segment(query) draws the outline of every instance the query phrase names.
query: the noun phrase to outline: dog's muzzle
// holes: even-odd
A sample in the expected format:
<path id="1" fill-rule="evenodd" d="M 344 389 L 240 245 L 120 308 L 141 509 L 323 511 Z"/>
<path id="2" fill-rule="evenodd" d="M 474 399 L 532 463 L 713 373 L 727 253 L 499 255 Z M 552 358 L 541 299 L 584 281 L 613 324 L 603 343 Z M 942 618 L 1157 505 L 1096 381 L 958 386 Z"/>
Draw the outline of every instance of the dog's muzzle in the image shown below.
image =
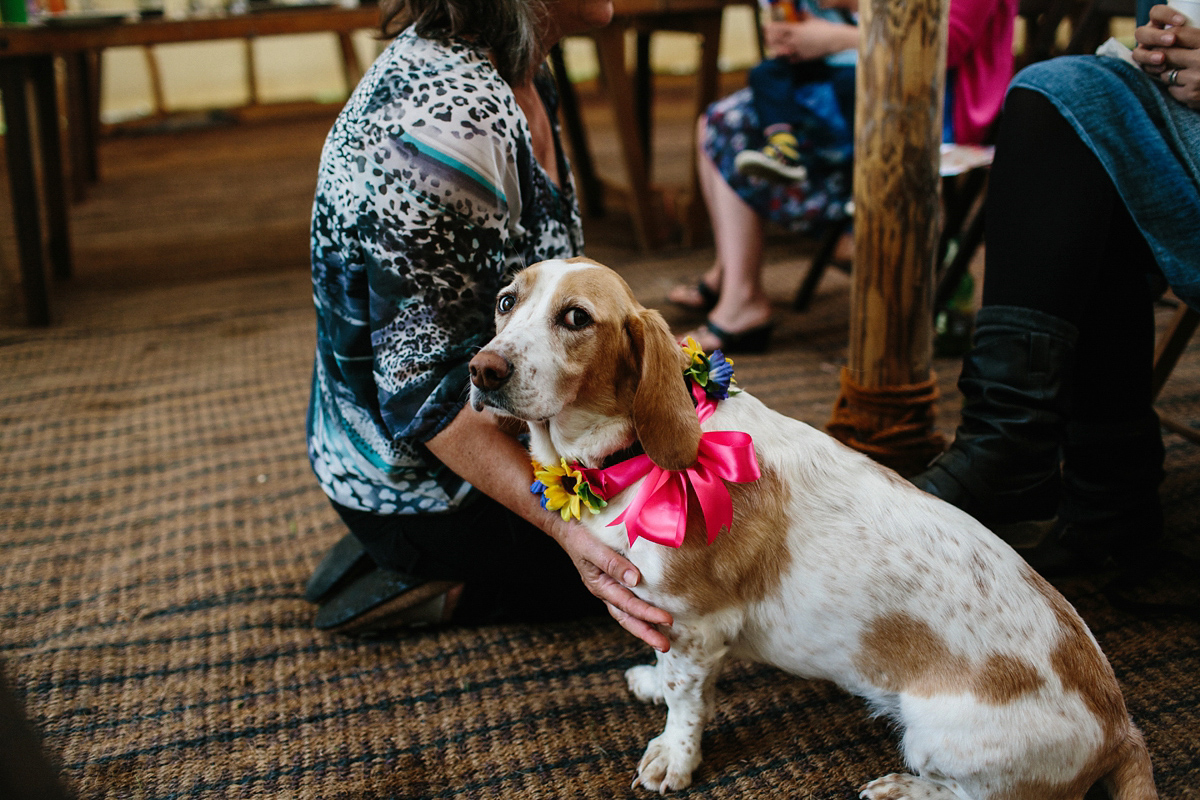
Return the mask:
<path id="1" fill-rule="evenodd" d="M 501 390 L 512 375 L 512 367 L 509 361 L 501 355 L 492 351 L 482 350 L 475 355 L 469 363 L 469 372 L 473 389 L 471 395 L 472 406 L 479 411 L 486 404 L 501 407 L 497 399 L 489 396 Z"/>

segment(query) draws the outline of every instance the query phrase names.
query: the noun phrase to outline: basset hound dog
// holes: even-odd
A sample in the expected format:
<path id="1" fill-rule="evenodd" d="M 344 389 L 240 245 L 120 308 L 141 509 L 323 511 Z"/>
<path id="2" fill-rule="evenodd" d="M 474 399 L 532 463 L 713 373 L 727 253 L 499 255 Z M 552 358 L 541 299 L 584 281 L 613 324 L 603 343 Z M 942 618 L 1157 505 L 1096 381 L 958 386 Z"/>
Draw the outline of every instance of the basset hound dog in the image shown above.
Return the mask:
<path id="1" fill-rule="evenodd" d="M 496 336 L 471 360 L 472 406 L 527 421 L 532 460 L 589 484 L 579 519 L 593 535 L 631 560 L 643 573 L 635 594 L 674 615 L 669 651 L 625 674 L 629 689 L 642 701 L 667 704 L 666 728 L 646 748 L 633 783 L 659 793 L 688 787 L 701 760 L 701 729 L 714 713 L 714 685 L 723 661 L 730 656 L 763 662 L 801 677 L 833 681 L 897 724 L 908 773 L 883 776 L 858 789 L 868 800 L 1079 800 L 1099 781 L 1116 800 L 1157 798 L 1148 750 L 1128 714 L 1114 671 L 1076 610 L 1002 541 L 972 518 L 810 426 L 772 411 L 745 390 L 712 401 L 681 376 L 696 359 L 677 345 L 660 313 L 642 307 L 617 272 L 587 259 L 541 261 L 522 271 L 497 297 Z M 712 443 L 731 446 L 736 435 L 757 477 L 711 480 L 716 467 L 697 468 Z M 680 535 L 665 544 L 646 533 L 673 505 L 650 495 L 679 476 L 692 476 L 673 490 Z M 618 452 L 643 458 L 632 482 L 607 487 L 608 496 L 589 504 L 591 494 L 605 495 L 600 475 Z M 712 538 L 722 499 L 731 500 L 732 516 Z M 652 512 L 660 518 L 642 525 L 638 516 Z M 556 489 L 581 495 L 569 480 Z M 718 499 L 696 504 L 699 493 Z"/>

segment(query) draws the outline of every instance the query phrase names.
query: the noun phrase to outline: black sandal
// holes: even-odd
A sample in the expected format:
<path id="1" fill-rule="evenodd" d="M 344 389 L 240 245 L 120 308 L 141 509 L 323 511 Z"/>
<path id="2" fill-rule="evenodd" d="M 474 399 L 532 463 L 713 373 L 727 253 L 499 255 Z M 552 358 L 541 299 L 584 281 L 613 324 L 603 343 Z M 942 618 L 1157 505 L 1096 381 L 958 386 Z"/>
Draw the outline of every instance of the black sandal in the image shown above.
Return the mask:
<path id="1" fill-rule="evenodd" d="M 710 311 L 717 305 L 719 298 L 719 291 L 708 286 L 701 278 L 694 287 L 700 298 L 700 304 L 683 303 L 672 300 L 668 296 L 667 300 L 677 306 L 695 311 L 702 311 L 706 313 Z"/>
<path id="2" fill-rule="evenodd" d="M 326 553 L 307 583 L 304 597 L 308 602 L 319 603 L 338 587 L 375 569 L 375 564 L 356 537 L 351 534 L 347 534 Z"/>
<path id="3" fill-rule="evenodd" d="M 353 636 L 375 635 L 403 627 L 425 627 L 449 622 L 462 590 L 462 584 L 450 581 L 436 581 L 382 569 L 375 569 L 336 592 L 320 605 L 313 623 L 318 630 Z"/>
<path id="4" fill-rule="evenodd" d="M 725 354 L 748 353 L 763 353 L 768 349 L 774 326 L 773 322 L 767 322 L 740 332 L 734 333 L 726 331 L 710 321 L 706 321 L 705 326 L 708 332 L 720 342 L 719 348 Z"/>
<path id="5" fill-rule="evenodd" d="M 307 582 L 305 600 L 320 605 L 313 624 L 320 630 L 349 635 L 371 635 L 402 627 L 417 627 L 448 622 L 463 588 L 460 584 L 448 581 L 436 581 L 379 568 L 355 536 L 347 534 L 329 550 Z"/>

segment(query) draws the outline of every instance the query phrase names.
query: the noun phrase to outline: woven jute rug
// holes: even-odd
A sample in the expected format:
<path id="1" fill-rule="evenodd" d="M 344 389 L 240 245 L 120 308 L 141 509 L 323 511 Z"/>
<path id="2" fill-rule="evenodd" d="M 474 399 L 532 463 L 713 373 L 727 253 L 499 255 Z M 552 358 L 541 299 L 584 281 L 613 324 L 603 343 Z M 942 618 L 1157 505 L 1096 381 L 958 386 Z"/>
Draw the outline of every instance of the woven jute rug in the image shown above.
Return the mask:
<path id="1" fill-rule="evenodd" d="M 309 470 L 303 437 L 314 337 L 308 276 L 302 265 L 293 271 L 77 297 L 59 326 L 46 331 L 0 329 L 0 655 L 7 678 L 68 787 L 81 798 L 602 798 L 645 796 L 628 788 L 643 747 L 662 727 L 665 710 L 639 704 L 626 692 L 621 672 L 653 654 L 606 618 L 551 625 L 445 629 L 362 642 L 317 632 L 301 592 L 312 568 L 343 530 Z M 827 683 L 803 681 L 759 665 L 734 661 L 719 680 L 716 718 L 704 732 L 705 759 L 684 798 L 853 798 L 862 782 L 900 768 L 893 732 L 858 701 Z M 1141 616 L 1113 607 L 1098 580 L 1062 584 L 1115 665 L 1132 715 L 1147 735 L 1163 798 L 1198 797 L 1200 625 L 1187 615 Z M 737 358 L 739 382 L 774 407 L 821 427 L 829 418 L 845 353 L 848 289 L 845 277 L 831 270 L 810 313 L 783 310 L 799 277 L 800 261 L 775 252 L 766 279 L 782 310 L 771 353 Z M 1163 494 L 1172 544 L 1193 555 L 1200 535 L 1200 449 L 1171 435 Z M 625 273 L 645 303 L 658 305 L 671 282 L 702 271 L 712 250 L 636 256 L 614 237 L 591 252 Z M 1194 421 L 1200 419 L 1200 355 L 1193 347 L 1163 401 Z M 951 434 L 958 406 L 953 359 L 938 361 L 944 433 Z M 1195 592 L 1195 576 L 1176 569 L 1152 587 L 1158 600 Z M 668 309 L 677 327 L 697 320 Z"/>

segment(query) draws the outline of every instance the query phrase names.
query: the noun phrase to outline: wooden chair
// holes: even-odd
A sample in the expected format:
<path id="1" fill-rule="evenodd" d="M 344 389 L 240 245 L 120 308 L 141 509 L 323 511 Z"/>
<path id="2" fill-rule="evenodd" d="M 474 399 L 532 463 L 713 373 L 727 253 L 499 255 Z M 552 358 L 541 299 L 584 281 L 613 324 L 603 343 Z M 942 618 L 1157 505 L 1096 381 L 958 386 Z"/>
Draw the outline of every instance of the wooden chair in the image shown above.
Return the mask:
<path id="1" fill-rule="evenodd" d="M 954 294 L 983 238 L 985 218 L 983 205 L 980 201 L 984 194 L 990 162 L 989 158 L 962 172 L 952 171 L 944 157 L 942 180 L 943 203 L 945 215 L 936 258 L 938 280 L 933 307 L 934 315 L 946 305 Z M 830 225 L 819 244 L 811 265 L 801 282 L 793 302 L 793 310 L 806 311 L 825 271 L 831 264 L 847 272 L 848 265 L 833 262 L 832 257 L 839 239 L 850 229 L 852 214 Z"/>
<path id="2" fill-rule="evenodd" d="M 608 26 L 585 34 L 595 42 L 601 78 L 613 115 L 625 173 L 623 182 L 611 183 L 595 173 L 588 150 L 587 136 L 579 116 L 575 93 L 563 67 L 561 53 L 551 53 L 562 104 L 562 112 L 584 210 L 589 216 L 602 214 L 607 189 L 624 197 L 630 209 L 635 237 L 640 249 L 650 250 L 666 242 L 673 223 L 682 224 L 685 242 L 693 240 L 700 219 L 706 219 L 694 171 L 682 196 L 677 220 L 667 213 L 663 187 L 652 184 L 652 133 L 653 79 L 649 60 L 651 36 L 660 31 L 678 31 L 697 34 L 700 60 L 695 80 L 695 106 L 691 118 L 697 118 L 718 95 L 718 58 L 724 8 L 735 5 L 753 5 L 753 0 L 620 0 L 614 3 L 614 17 Z M 633 33 L 632 74 L 627 70 L 626 33 Z M 694 164 L 694 136 L 688 139 Z"/>
<path id="3" fill-rule="evenodd" d="M 1157 399 L 1163 387 L 1200 324 L 1200 313 L 1186 305 L 1181 303 L 1180 307 L 1158 343 L 1154 360 L 1152 383 L 1153 398 Z M 1194 443 L 1200 444 L 1200 429 L 1189 425 L 1173 415 L 1159 410 L 1159 416 L 1161 425 Z"/>

